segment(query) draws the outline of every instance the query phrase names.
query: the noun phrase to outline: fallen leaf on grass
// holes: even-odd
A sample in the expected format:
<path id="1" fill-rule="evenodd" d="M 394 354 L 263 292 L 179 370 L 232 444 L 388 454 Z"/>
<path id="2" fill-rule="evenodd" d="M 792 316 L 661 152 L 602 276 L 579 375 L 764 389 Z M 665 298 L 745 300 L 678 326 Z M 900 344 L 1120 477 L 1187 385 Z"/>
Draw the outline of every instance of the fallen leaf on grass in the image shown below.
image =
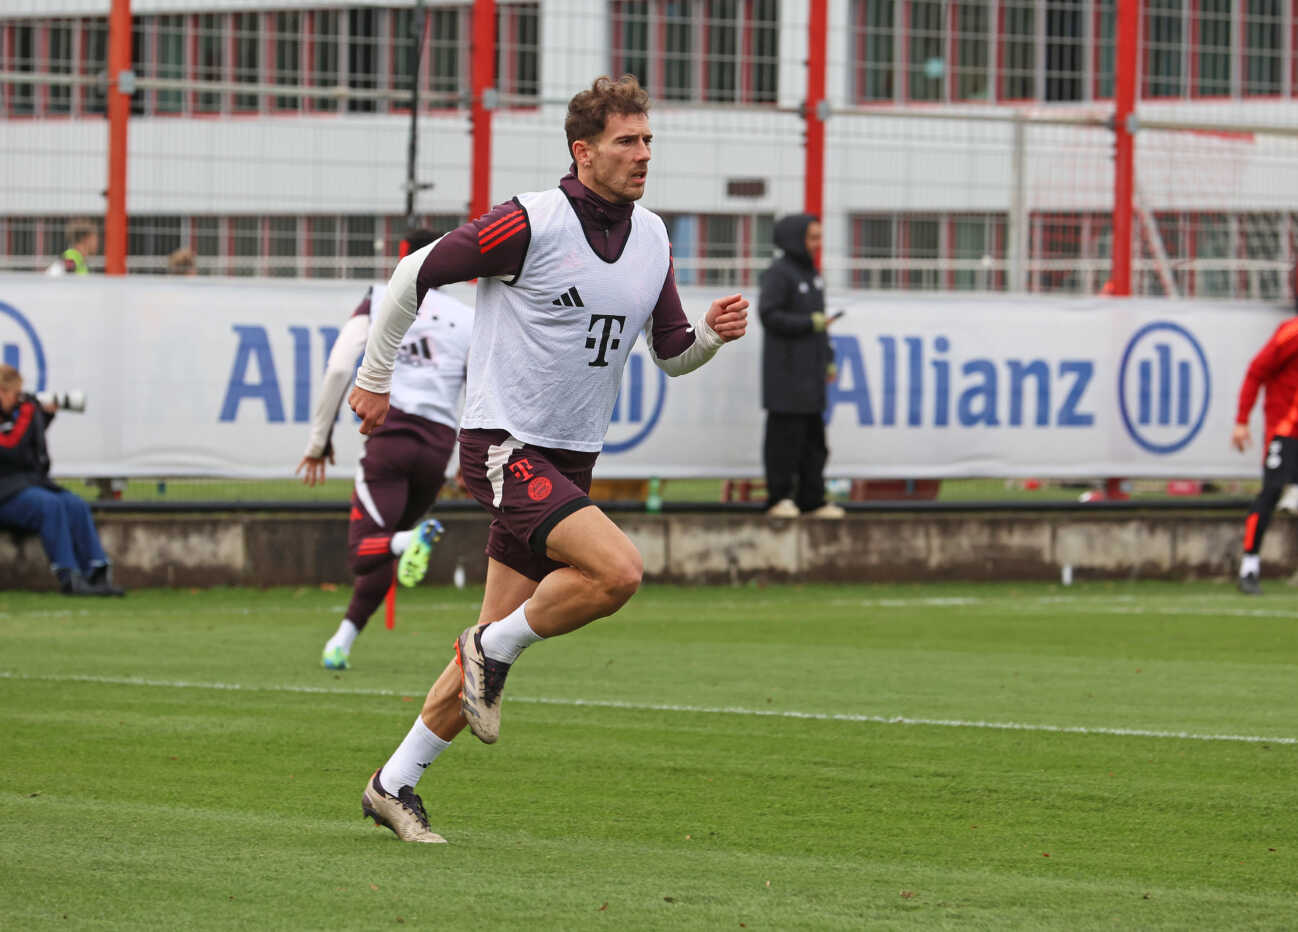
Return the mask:
<path id="1" fill-rule="evenodd" d="M 372 883 L 369 884 L 371 890 L 374 891 L 378 891 L 379 887 L 376 885 Z"/>
<path id="2" fill-rule="evenodd" d="M 1047 852 L 1043 852 L 1042 855 L 1045 858 L 1049 858 L 1052 856 Z"/>
<path id="3" fill-rule="evenodd" d="M 902 890 L 900 893 L 901 898 L 909 900 L 909 899 L 913 899 L 917 895 L 915 891 L 906 890 Z"/>
<path id="4" fill-rule="evenodd" d="M 670 903 L 674 902 L 674 898 L 669 896 L 664 896 L 664 901 Z"/>
<path id="5" fill-rule="evenodd" d="M 598 911 L 606 911 L 608 907 L 608 904 L 609 903 L 605 902 L 599 907 Z"/>
<path id="6" fill-rule="evenodd" d="M 326 583 L 328 582 L 319 584 L 321 591 L 328 592 L 334 592 L 338 590 L 338 585 L 334 583 Z M 397 921 L 405 921 L 400 919 Z"/>

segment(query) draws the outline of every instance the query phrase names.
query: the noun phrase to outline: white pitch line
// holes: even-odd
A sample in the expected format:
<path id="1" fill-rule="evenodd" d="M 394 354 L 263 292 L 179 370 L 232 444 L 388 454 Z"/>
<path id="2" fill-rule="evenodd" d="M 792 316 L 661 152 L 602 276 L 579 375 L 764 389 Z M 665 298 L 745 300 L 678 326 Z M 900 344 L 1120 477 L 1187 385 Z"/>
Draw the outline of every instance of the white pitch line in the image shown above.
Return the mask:
<path id="1" fill-rule="evenodd" d="M 1096 726 L 1069 726 L 1035 723 L 922 718 L 844 713 L 822 713 L 782 710 L 639 703 L 610 700 L 566 699 L 510 695 L 511 702 L 550 706 L 600 708 L 633 711 L 757 717 L 861 723 L 1069 734 L 1291 745 L 1298 745 L 1298 737 L 1194 733 L 1194 732 Z M 233 683 L 154 680 L 141 678 L 86 675 L 34 675 L 0 670 L 0 679 L 51 682 L 73 682 L 179 689 L 395 697 L 413 694 L 384 689 L 334 688 L 286 684 L 261 686 Z"/>

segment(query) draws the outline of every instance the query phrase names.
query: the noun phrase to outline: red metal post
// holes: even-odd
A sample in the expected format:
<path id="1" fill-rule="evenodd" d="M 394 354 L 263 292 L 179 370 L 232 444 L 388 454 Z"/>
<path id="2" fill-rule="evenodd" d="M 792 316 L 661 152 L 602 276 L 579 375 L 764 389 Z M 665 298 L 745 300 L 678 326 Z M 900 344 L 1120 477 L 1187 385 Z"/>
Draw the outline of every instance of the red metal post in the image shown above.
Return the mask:
<path id="1" fill-rule="evenodd" d="M 490 188 L 492 153 L 492 111 L 495 102 L 483 98 L 492 91 L 496 46 L 496 0 L 474 0 L 473 7 L 471 74 L 472 173 L 469 212 L 470 219 L 482 216 L 490 209 Z"/>
<path id="2" fill-rule="evenodd" d="M 1137 0 L 1120 0 L 1117 4 L 1116 38 L 1114 131 L 1115 135 L 1115 165 L 1111 294 L 1128 297 L 1131 293 L 1132 227 L 1134 187 L 1134 135 L 1131 130 L 1131 118 L 1134 111 L 1138 78 L 1138 46 L 1141 3 Z"/>
<path id="3" fill-rule="evenodd" d="M 122 92 L 119 83 L 121 76 L 131 68 L 131 46 L 132 42 L 130 0 L 112 0 L 109 20 L 108 91 L 107 109 L 109 126 L 107 196 L 104 230 L 105 272 L 109 275 L 126 275 L 127 214 L 126 210 L 127 130 L 130 111 L 130 94 Z"/>
<path id="4" fill-rule="evenodd" d="M 827 114 L 826 85 L 827 37 L 828 24 L 827 0 L 811 0 L 809 11 L 806 103 L 804 117 L 805 121 L 804 212 L 823 218 L 825 139 L 825 118 Z"/>

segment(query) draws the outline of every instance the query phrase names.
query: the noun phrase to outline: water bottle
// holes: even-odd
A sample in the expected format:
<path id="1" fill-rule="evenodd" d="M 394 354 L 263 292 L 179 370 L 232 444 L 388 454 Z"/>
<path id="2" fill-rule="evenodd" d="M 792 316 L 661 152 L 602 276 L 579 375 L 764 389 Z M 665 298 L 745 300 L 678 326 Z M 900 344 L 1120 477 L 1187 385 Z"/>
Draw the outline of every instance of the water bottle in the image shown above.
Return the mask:
<path id="1" fill-rule="evenodd" d="M 464 589 L 466 582 L 466 574 L 461 560 L 457 559 L 456 565 L 453 574 L 453 583 L 456 589 Z"/>
<path id="2" fill-rule="evenodd" d="M 655 476 L 649 479 L 648 491 L 645 503 L 645 510 L 649 513 L 659 513 L 662 509 L 661 486 L 661 480 Z"/>

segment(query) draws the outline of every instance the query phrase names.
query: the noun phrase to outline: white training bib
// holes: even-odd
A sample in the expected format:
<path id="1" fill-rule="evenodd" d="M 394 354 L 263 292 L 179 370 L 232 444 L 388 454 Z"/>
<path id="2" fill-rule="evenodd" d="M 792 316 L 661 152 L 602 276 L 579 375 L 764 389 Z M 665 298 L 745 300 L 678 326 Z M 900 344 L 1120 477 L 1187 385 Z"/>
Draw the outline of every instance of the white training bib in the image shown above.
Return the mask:
<path id="1" fill-rule="evenodd" d="M 456 429 L 459 425 L 458 411 L 473 327 L 474 312 L 472 307 L 430 288 L 419 308 L 415 320 L 407 331 L 396 355 L 391 385 L 390 404 L 401 411 Z M 380 310 L 386 285 L 373 285 L 370 297 L 372 318 Z M 371 327 L 379 325 L 376 318 L 371 320 Z"/>
<path id="2" fill-rule="evenodd" d="M 637 205 L 632 211 L 630 236 L 619 258 L 606 263 L 588 243 L 577 214 L 560 188 L 516 197 L 529 219 L 530 241 L 522 269 L 512 284 L 496 278 L 479 282 L 462 427 L 504 430 L 530 444 L 586 452 L 600 451 L 610 422 L 626 359 L 659 299 L 669 269 L 670 247 L 665 225 L 657 215 Z"/>

